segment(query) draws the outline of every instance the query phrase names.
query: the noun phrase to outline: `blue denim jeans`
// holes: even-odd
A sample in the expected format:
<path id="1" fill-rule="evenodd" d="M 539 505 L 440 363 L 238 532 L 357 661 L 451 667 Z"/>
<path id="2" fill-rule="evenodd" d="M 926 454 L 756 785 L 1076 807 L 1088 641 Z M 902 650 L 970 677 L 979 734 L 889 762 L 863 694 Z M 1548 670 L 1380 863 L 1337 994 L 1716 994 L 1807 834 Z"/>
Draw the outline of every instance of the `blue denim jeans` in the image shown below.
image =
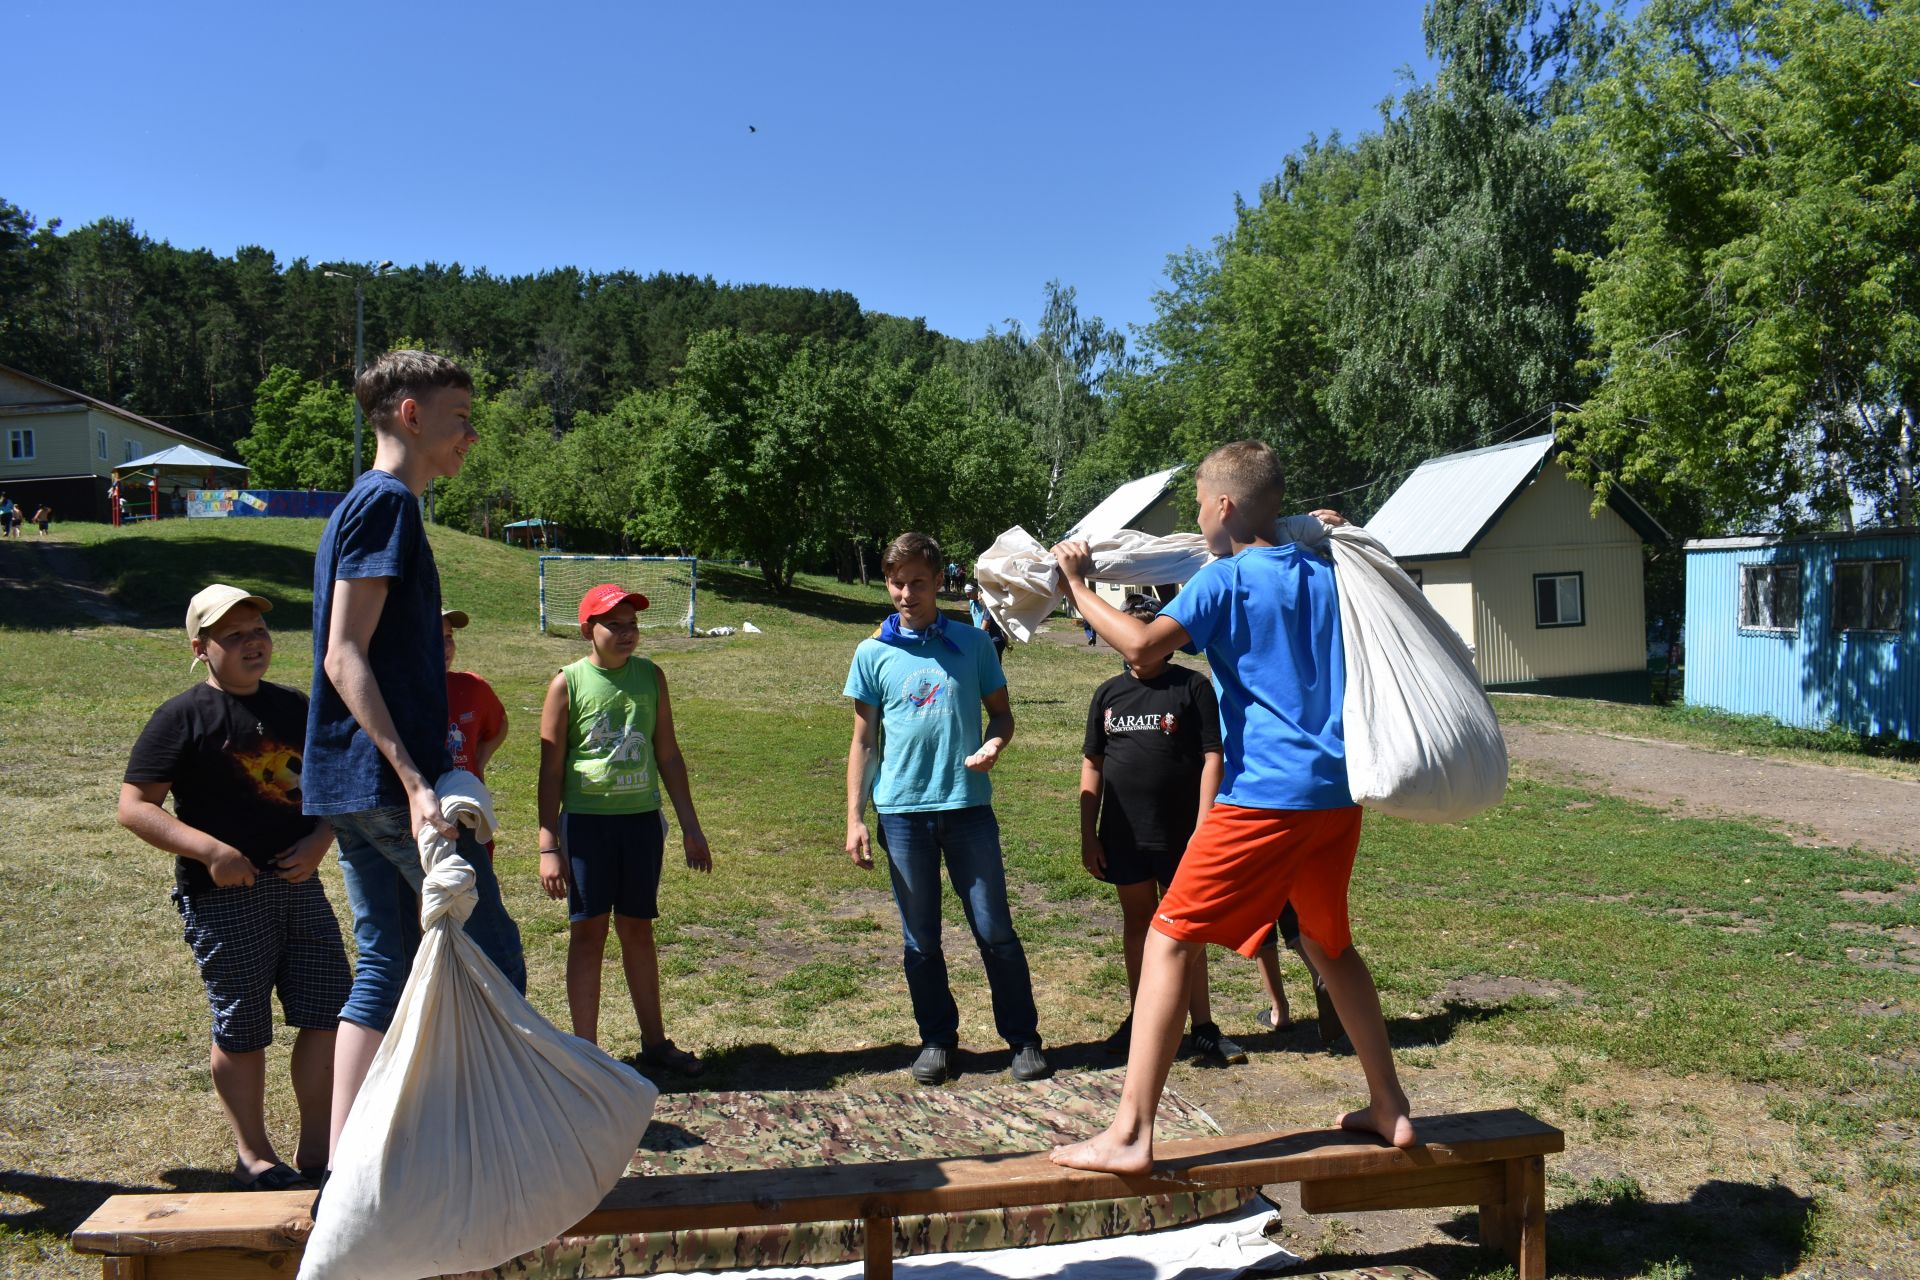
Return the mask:
<path id="1" fill-rule="evenodd" d="M 351 992 L 339 1018 L 384 1033 L 390 1026 L 421 938 L 418 895 L 424 880 L 408 808 L 399 806 L 331 816 L 339 845 L 346 893 L 353 912 L 353 931 L 358 954 Z M 466 828 L 461 829 L 457 851 L 474 867 L 479 901 L 464 930 L 523 995 L 527 974 L 518 930 L 504 908 L 492 859 Z"/>
<path id="2" fill-rule="evenodd" d="M 943 858 L 985 966 L 998 1033 L 1013 1048 L 1040 1044 L 1029 966 L 1011 919 L 996 817 L 990 805 L 951 810 L 879 815 L 880 832 L 904 935 L 903 965 L 922 1045 L 956 1046 L 959 1013 L 951 994 L 941 940 L 941 866 Z"/>

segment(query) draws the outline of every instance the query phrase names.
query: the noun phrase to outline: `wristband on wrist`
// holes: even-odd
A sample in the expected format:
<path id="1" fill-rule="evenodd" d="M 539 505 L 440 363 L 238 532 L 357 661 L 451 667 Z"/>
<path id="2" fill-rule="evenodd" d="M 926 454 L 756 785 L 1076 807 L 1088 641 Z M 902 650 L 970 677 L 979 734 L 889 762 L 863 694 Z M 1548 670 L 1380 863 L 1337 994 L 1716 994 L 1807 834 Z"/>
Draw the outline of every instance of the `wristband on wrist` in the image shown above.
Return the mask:
<path id="1" fill-rule="evenodd" d="M 542 855 L 550 853 L 558 854 L 564 851 L 556 845 L 555 847 L 544 847 L 539 851 Z"/>

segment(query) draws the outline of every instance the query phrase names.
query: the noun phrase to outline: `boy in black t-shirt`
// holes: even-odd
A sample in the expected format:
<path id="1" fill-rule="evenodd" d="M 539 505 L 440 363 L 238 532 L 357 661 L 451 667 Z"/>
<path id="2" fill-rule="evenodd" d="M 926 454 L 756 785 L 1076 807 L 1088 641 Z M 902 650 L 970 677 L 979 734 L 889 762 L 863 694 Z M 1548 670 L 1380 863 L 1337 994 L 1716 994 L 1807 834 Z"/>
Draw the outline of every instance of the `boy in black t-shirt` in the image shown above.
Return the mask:
<path id="1" fill-rule="evenodd" d="M 1084 741 L 1080 794 L 1082 859 L 1090 874 L 1115 885 L 1123 912 L 1123 941 L 1130 1007 L 1138 986 L 1144 944 L 1159 898 L 1169 883 L 1202 813 L 1211 805 L 1221 780 L 1223 764 L 1217 698 L 1205 675 L 1162 659 L 1130 669 L 1100 685 L 1090 704 Z M 1245 1049 L 1222 1034 L 1211 1018 L 1207 968 L 1203 953 L 1190 982 L 1191 1048 L 1198 1056 L 1225 1063 L 1246 1062 Z M 1113 1052 L 1125 1052 L 1131 1036 L 1131 1012 L 1107 1043 Z"/>
<path id="2" fill-rule="evenodd" d="M 299 1189 L 326 1168 L 335 1030 L 352 982 L 340 930 L 316 870 L 334 836 L 327 820 L 302 815 L 301 752 L 309 709 L 306 695 L 263 680 L 273 653 L 263 615 L 271 603 L 236 587 L 216 583 L 197 594 L 188 607 L 187 632 L 196 663 L 207 662 L 209 678 L 159 707 L 134 745 L 118 803 L 118 821 L 150 844 L 175 855 L 175 897 L 213 1015 L 212 1081 L 238 1148 L 232 1183 L 237 1190 Z M 265 1050 L 273 1038 L 271 1002 L 277 989 L 287 1024 L 297 1029 L 290 1070 L 302 1120 L 295 1170 L 278 1159 L 264 1122 Z M 173 813 L 163 806 L 171 791 Z"/>

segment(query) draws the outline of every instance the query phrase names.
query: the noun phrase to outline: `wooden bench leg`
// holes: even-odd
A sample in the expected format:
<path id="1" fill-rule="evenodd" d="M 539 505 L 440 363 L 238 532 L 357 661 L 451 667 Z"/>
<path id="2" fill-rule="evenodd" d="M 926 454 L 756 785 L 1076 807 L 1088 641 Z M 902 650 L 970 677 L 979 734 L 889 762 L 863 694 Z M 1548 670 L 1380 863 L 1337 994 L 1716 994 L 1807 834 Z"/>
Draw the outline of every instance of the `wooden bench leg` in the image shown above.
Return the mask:
<path id="1" fill-rule="evenodd" d="M 1501 1200 L 1482 1200 L 1479 1210 L 1480 1235 L 1483 1243 L 1500 1249 L 1514 1264 L 1519 1280 L 1545 1280 L 1545 1194 L 1544 1157 L 1536 1155 L 1505 1161 Z"/>
<path id="2" fill-rule="evenodd" d="M 102 1280 L 145 1280 L 146 1272 L 146 1258 L 139 1256 L 128 1256 L 124 1257 L 108 1256 L 102 1258 Z"/>
<path id="3" fill-rule="evenodd" d="M 864 1249 L 864 1280 L 893 1280 L 893 1245 L 894 1241 L 893 1220 L 889 1217 L 863 1219 Z"/>

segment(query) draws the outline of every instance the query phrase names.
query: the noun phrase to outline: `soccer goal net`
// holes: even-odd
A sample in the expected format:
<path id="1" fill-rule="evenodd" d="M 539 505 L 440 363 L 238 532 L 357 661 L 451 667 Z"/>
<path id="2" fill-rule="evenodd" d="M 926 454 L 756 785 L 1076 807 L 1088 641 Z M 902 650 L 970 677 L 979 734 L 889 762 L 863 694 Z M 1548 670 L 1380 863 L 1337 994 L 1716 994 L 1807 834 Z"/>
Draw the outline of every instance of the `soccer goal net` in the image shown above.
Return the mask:
<path id="1" fill-rule="evenodd" d="M 543 555 L 539 557 L 539 611 L 541 630 L 554 634 L 578 634 L 578 605 L 589 588 L 607 581 L 646 596 L 650 607 L 638 615 L 642 628 L 671 627 L 691 635 L 695 634 L 696 560 L 690 557 Z"/>

